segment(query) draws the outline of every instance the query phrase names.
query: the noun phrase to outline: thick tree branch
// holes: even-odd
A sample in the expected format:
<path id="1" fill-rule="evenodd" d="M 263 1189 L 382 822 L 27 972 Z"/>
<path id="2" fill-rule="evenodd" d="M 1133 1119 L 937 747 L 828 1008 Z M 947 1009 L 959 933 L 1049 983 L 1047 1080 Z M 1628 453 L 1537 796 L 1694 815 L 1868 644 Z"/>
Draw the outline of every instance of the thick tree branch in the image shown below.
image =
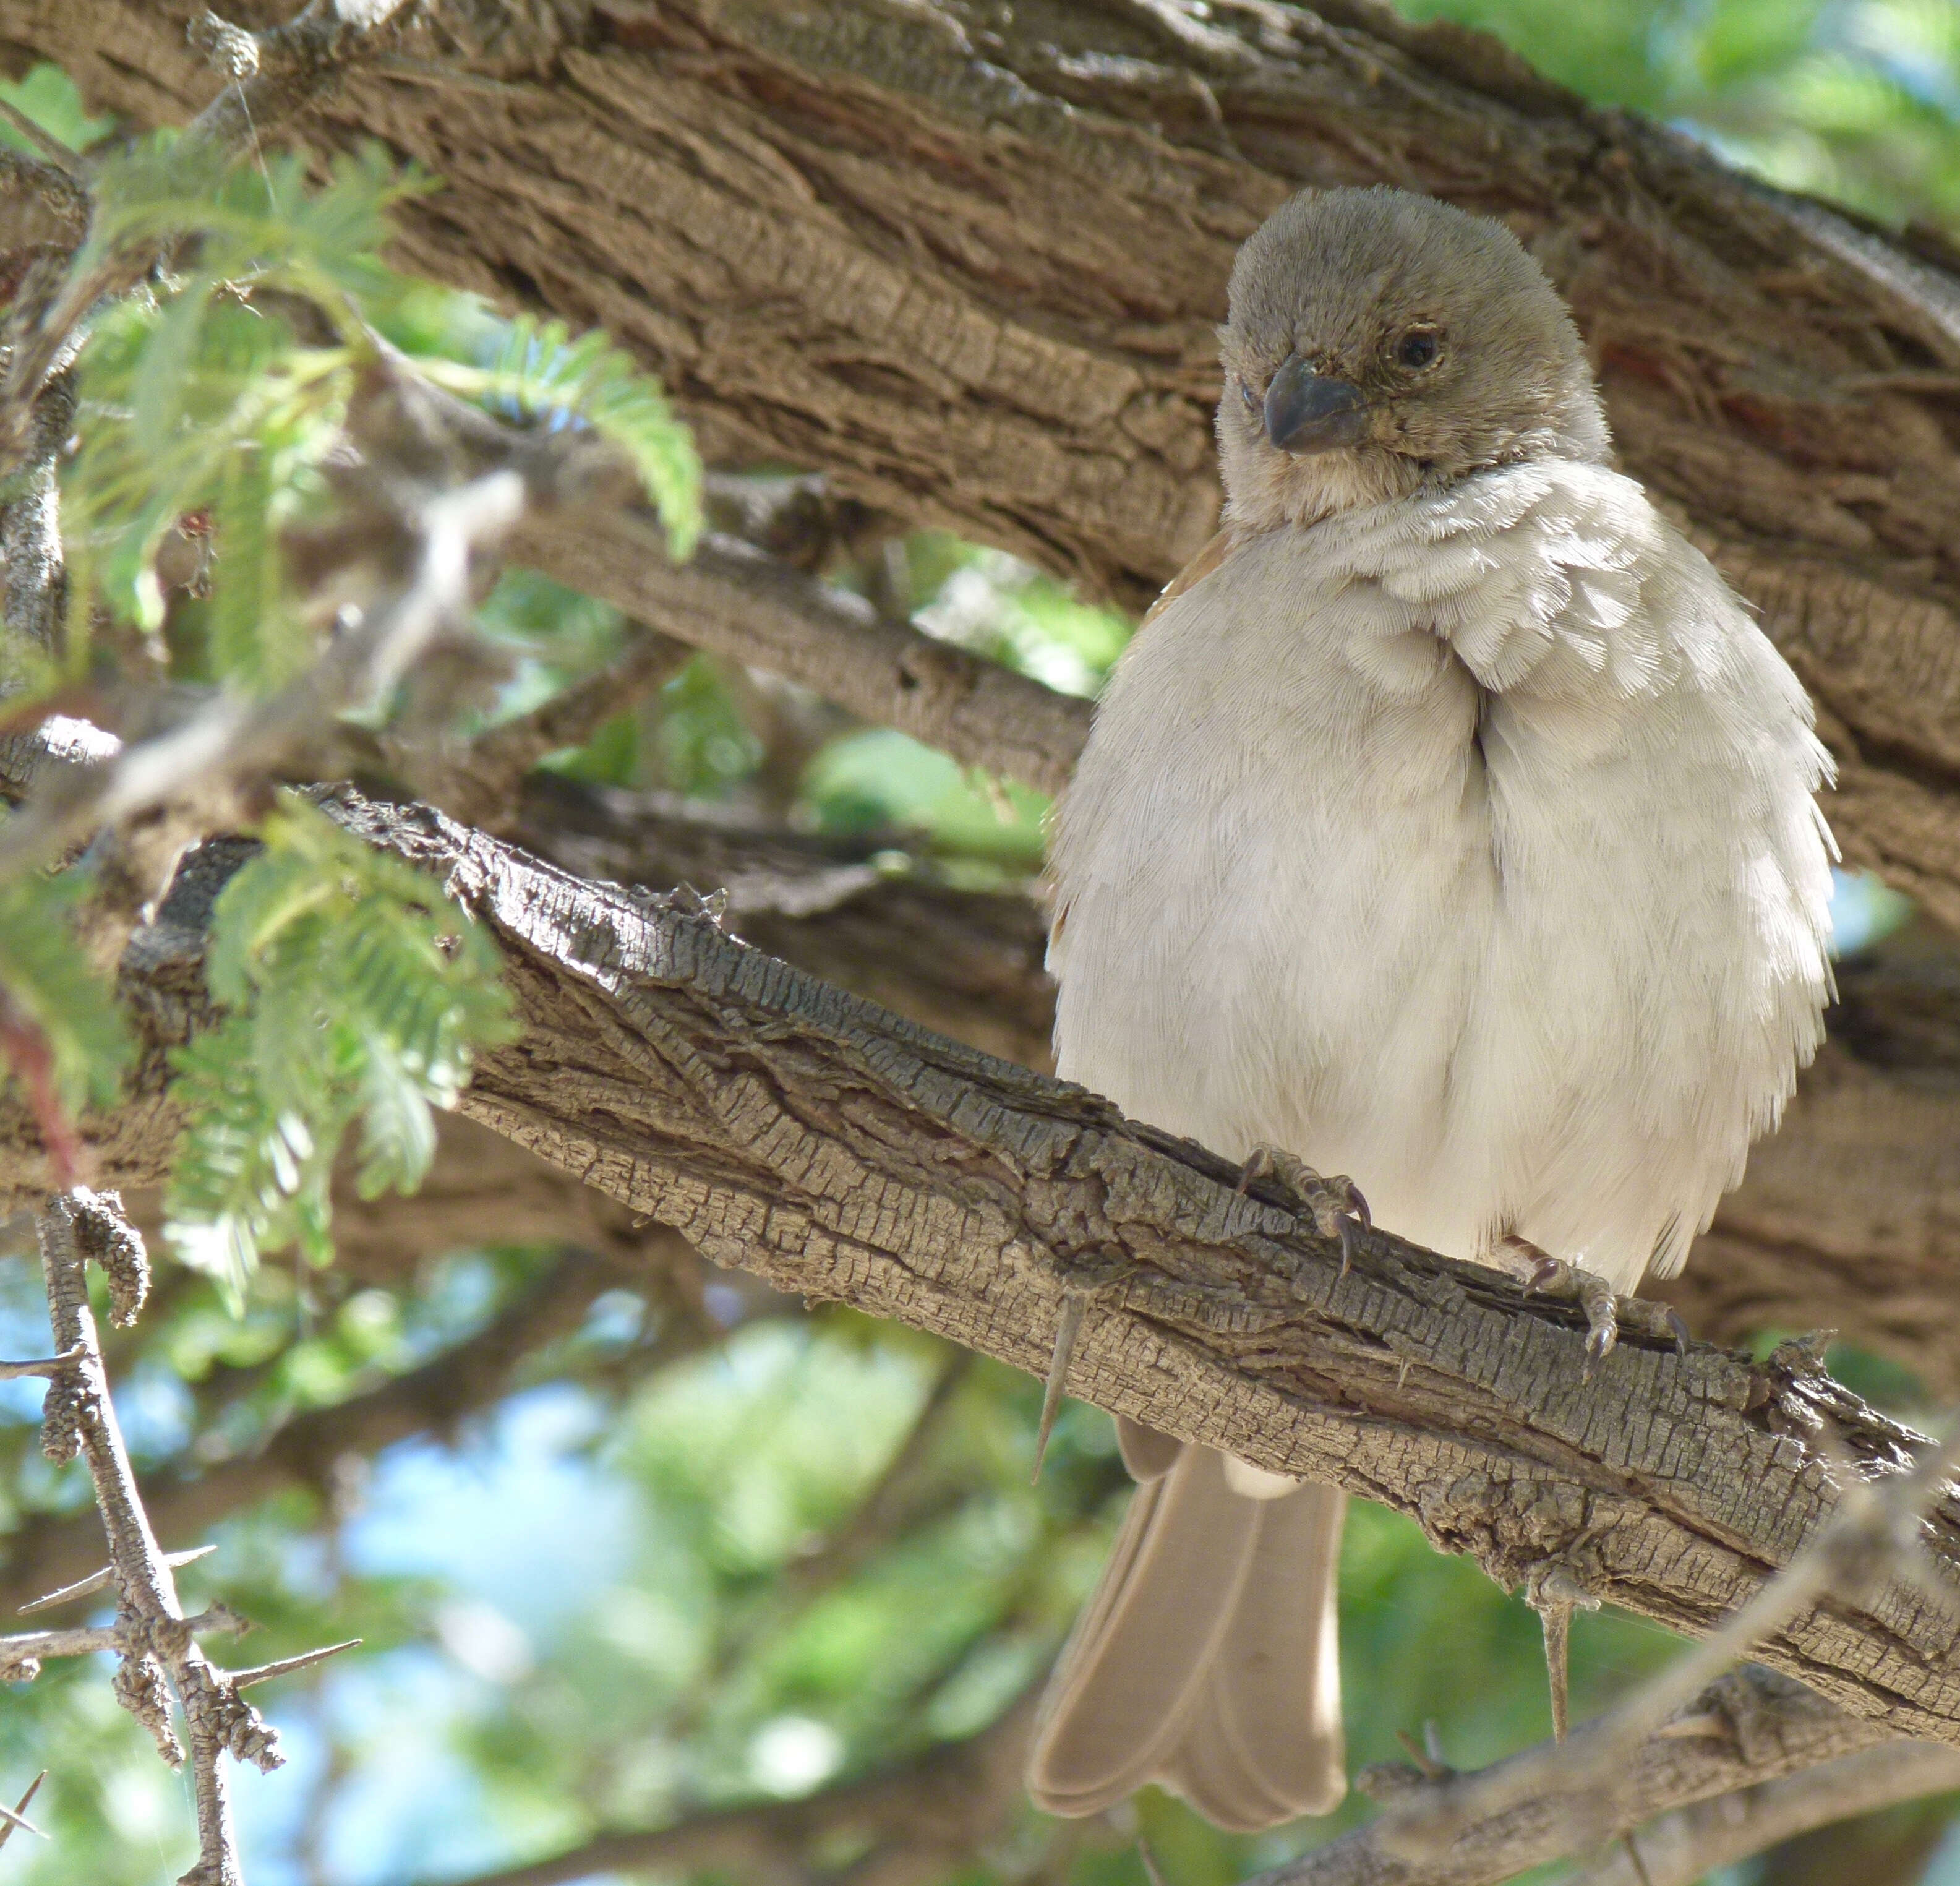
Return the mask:
<path id="1" fill-rule="evenodd" d="M 463 1106 L 472 1117 L 686 1235 L 704 1254 L 808 1297 L 836 1297 L 1040 1373 L 1065 1295 L 1091 1293 L 1071 1391 L 1179 1436 L 1223 1447 L 1258 1464 L 1341 1484 L 1414 1516 L 1440 1547 L 1469 1552 L 1507 1588 L 1556 1562 L 1588 1593 L 1700 1636 L 1787 1563 L 1837 1501 L 1831 1469 L 1801 1438 L 1827 1428 L 1869 1473 L 1899 1471 L 1915 1443 L 1788 1349 L 1762 1367 L 1702 1347 L 1682 1356 L 1629 1340 L 1589 1384 L 1576 1313 L 1521 1294 L 1497 1274 L 1430 1256 L 1382 1233 L 1367 1239 L 1352 1274 L 1283 1206 L 1234 1193 L 1235 1169 L 1211 1154 L 1125 1121 L 1104 1101 L 927 1034 L 742 946 L 705 918 L 580 881 L 431 814 L 347 801 L 339 814 L 354 829 L 440 873 L 506 949 L 525 1036 L 485 1059 Z M 1771 1635 L 1758 1654 L 1897 1734 L 1960 1741 L 1960 1684 L 1947 1666 L 1960 1624 L 1895 1581 L 1865 1601 L 1822 1604 Z M 1943 1564 L 1960 1559 L 1960 1508 L 1940 1507 L 1929 1522 L 1929 1547 Z M 155 1158 L 126 1111 L 100 1157 Z M 186 1009 L 138 1010 L 196 1026 Z"/>
<path id="2" fill-rule="evenodd" d="M 685 565 L 672 563 L 652 520 L 624 512 L 571 524 L 542 519 L 528 524 L 511 540 L 509 556 L 652 623 L 681 642 L 802 683 L 867 721 L 896 728 L 959 759 L 1052 795 L 1065 785 L 1089 730 L 1090 704 L 882 617 L 865 599 L 797 571 L 738 538 L 710 531 Z"/>
<path id="3" fill-rule="evenodd" d="M 1506 216 L 1547 263 L 1589 334 L 1628 464 L 1689 520 L 1819 695 L 1846 774 L 1835 816 L 1849 848 L 1952 914 L 1960 907 L 1959 458 L 1951 377 L 1960 364 L 1960 292 L 1946 266 L 1745 181 L 1669 132 L 1583 105 L 1478 35 L 1408 24 L 1363 0 L 1306 6 L 1031 0 L 1007 13 L 981 0 L 788 8 L 762 0 L 594 0 L 485 21 L 465 0 L 422 8 L 416 75 L 379 67 L 352 74 L 312 125 L 341 139 L 379 135 L 447 178 L 448 189 L 412 210 L 402 259 L 459 284 L 612 330 L 666 376 L 714 457 L 818 466 L 873 511 L 999 543 L 1138 604 L 1204 540 L 1216 511 L 1208 409 L 1216 386 L 1211 334 L 1233 248 L 1289 190 L 1306 183 L 1395 181 Z M 181 36 L 190 5 L 3 0 L 0 39 L 73 71 L 91 97 L 135 123 L 183 122 L 212 97 L 212 78 Z"/>
<path id="4" fill-rule="evenodd" d="M 1869 1749 L 1891 1756 L 1921 1745 L 1900 1744 L 1879 1724 L 1848 1716 L 1785 1677 L 1748 1665 L 1712 1684 L 1674 1721 L 1628 1753 L 1614 1792 L 1626 1824 L 1707 1801 L 1719 1805 L 1754 1786 L 1807 1773 Z M 1425 1774 L 1412 1765 L 1388 1764 L 1361 1770 L 1357 1786 L 1389 1810 L 1389 1816 L 1259 1877 L 1259 1886 L 1487 1886 L 1597 1843 L 1602 1837 L 1590 1801 L 1559 1792 L 1540 1792 L 1465 1827 L 1440 1852 L 1420 1859 L 1398 1852 L 1388 1838 L 1395 1806 L 1466 1783 L 1503 1783 L 1541 1756 L 1532 1748 L 1470 1777 Z"/>

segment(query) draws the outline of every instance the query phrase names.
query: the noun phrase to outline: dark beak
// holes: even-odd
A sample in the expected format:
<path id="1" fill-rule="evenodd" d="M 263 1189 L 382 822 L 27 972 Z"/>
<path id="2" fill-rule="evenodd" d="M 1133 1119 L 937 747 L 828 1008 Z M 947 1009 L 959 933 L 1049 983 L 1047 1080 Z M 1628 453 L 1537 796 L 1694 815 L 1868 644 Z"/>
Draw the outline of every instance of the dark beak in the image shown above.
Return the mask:
<path id="1" fill-rule="evenodd" d="M 1367 407 L 1360 390 L 1346 381 L 1320 376 L 1302 357 L 1290 355 L 1274 375 L 1265 398 L 1264 419 L 1267 436 L 1275 448 L 1293 454 L 1303 455 L 1356 444 L 1367 430 Z"/>

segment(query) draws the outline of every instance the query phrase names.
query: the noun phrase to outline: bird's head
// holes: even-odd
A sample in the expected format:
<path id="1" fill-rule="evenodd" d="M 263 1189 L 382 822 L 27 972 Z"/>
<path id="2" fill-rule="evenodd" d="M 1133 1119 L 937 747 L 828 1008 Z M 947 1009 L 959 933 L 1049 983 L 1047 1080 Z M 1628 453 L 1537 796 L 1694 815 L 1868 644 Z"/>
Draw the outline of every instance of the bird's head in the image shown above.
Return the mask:
<path id="1" fill-rule="evenodd" d="M 1423 196 L 1382 187 L 1305 192 L 1284 205 L 1242 246 L 1231 275 L 1229 319 L 1220 331 L 1225 386 L 1217 420 L 1228 522 L 1244 530 L 1309 523 L 1357 505 L 1379 502 L 1486 467 L 1535 457 L 1605 458 L 1610 438 L 1582 343 L 1567 307 L 1537 264 L 1503 226 Z"/>

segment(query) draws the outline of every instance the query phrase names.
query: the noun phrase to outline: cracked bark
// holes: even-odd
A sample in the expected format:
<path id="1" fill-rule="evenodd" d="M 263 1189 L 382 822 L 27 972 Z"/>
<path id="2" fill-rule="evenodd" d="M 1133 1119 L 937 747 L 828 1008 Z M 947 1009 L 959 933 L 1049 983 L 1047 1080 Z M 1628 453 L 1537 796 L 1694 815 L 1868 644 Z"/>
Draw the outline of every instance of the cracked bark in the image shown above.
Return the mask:
<path id="1" fill-rule="evenodd" d="M 495 298 L 605 325 L 665 375 L 714 459 L 821 465 L 844 491 L 889 518 L 959 529 L 1138 604 L 1206 538 L 1216 505 L 1207 410 L 1216 384 L 1211 333 L 1233 247 L 1290 190 L 1303 183 L 1397 182 L 1503 215 L 1528 240 L 1572 301 L 1596 355 L 1626 464 L 1690 523 L 1812 687 L 1844 772 L 1833 814 L 1848 852 L 1960 919 L 1960 292 L 1949 254 L 1908 251 L 1832 213 L 1753 186 L 1667 131 L 1583 104 L 1479 35 L 1406 23 L 1361 0 L 1308 8 L 1229 0 L 1210 11 L 1134 0 L 926 0 L 900 8 L 878 0 L 571 0 L 549 8 L 434 0 L 409 41 L 422 65 L 358 72 L 315 113 L 308 135 L 380 138 L 445 177 L 447 189 L 411 208 L 402 260 Z M 183 31 L 191 5 L 0 0 L 0 48 L 63 62 L 92 99 L 137 123 L 184 121 L 215 88 Z M 286 8 L 245 6 L 247 24 Z"/>
<path id="2" fill-rule="evenodd" d="M 473 1119 L 685 1236 L 705 1255 L 785 1289 L 907 1322 L 1039 1375 L 1065 1292 L 1091 1293 L 1071 1391 L 1179 1436 L 1221 1446 L 1262 1466 L 1337 1483 L 1415 1517 L 1439 1547 L 1471 1553 L 1507 1588 L 1556 1559 L 1590 1593 L 1694 1635 L 1706 1630 L 1787 1561 L 1834 1503 L 1829 1468 L 1804 1437 L 1828 1432 L 1870 1472 L 1897 1470 L 1906 1437 L 1789 1349 L 1761 1367 L 1705 1346 L 1680 1356 L 1628 1339 L 1588 1385 L 1576 1311 L 1520 1294 L 1508 1280 L 1374 1234 L 1344 1279 L 1338 1251 L 1278 1205 L 1233 1193 L 1236 1169 L 1200 1148 L 1133 1125 L 1095 1096 L 950 1042 L 810 978 L 721 932 L 711 919 L 568 875 L 422 808 L 383 808 L 348 796 L 339 814 L 353 829 L 439 874 L 504 948 L 525 1034 L 484 1061 L 462 1107 Z M 1765 1642 L 1760 1658 L 1894 1733 L 1960 1742 L 1960 1618 L 1890 1585 L 1863 1601 L 1825 1604 Z M 195 1013 L 135 986 L 189 976 L 196 897 L 167 904 L 166 939 L 138 935 L 124 968 L 142 1020 L 196 1026 Z M 105 1184 L 161 1158 L 123 1111 L 98 1147 Z M 1928 1522 L 1928 1547 L 1943 1564 L 1960 1564 L 1960 1498 Z M 223 875 L 224 849 L 217 846 L 192 888 L 206 902 Z"/>
<path id="3" fill-rule="evenodd" d="M 443 1 L 425 9 L 418 69 L 353 75 L 307 135 L 381 135 L 447 176 L 449 188 L 415 208 L 404 260 L 501 299 L 604 320 L 660 371 L 721 456 L 821 463 L 838 488 L 889 519 L 950 524 L 1138 601 L 1209 527 L 1211 335 L 1232 245 L 1299 181 L 1408 182 L 1513 219 L 1570 295 L 1592 341 L 1627 460 L 1721 559 L 1818 693 L 1845 776 L 1831 813 L 1850 852 L 1960 919 L 1960 670 L 1955 629 L 1960 293 L 1940 260 L 1885 247 L 1826 213 L 1765 195 L 1661 131 L 1583 107 L 1475 35 L 1409 26 L 1360 4 L 1281 11 L 1236 0 L 1206 23 L 1176 6 L 1023 5 L 1008 23 L 978 0 L 888 9 L 865 0 L 802 11 L 756 1 L 623 0 L 525 10 Z M 1692 1320 L 1714 1333 L 1828 1324 L 1913 1364 L 1936 1390 L 1956 1386 L 1949 1203 L 1960 1190 L 1946 1072 L 1874 1066 L 1854 1041 L 1849 1059 L 1831 1050 L 1678 1288 Z M 733 550 L 677 575 L 648 553 L 628 520 L 587 545 L 584 578 L 685 637 L 779 667 L 959 754 L 1053 785 L 1080 744 L 1083 704 L 873 623 L 819 584 Z M 215 85 L 181 31 L 189 7 L 0 0 L 0 46 L 68 63 L 92 97 L 138 123 L 184 119 Z M 958 1033 L 1025 1061 L 1036 1031 L 1012 1019 L 1013 1046 L 972 1002 Z M 532 553 L 576 581 L 577 543 L 540 533 Z"/>

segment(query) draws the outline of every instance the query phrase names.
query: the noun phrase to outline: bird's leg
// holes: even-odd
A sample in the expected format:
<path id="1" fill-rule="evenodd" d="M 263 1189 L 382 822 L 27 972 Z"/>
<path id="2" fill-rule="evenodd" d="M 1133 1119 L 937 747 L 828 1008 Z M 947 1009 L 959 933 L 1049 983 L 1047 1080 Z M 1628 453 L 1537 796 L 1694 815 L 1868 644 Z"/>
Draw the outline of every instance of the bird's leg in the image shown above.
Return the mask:
<path id="1" fill-rule="evenodd" d="M 1311 1217 L 1321 1236 L 1338 1239 L 1341 1254 L 1341 1276 L 1345 1277 L 1350 1270 L 1360 1234 L 1373 1227 L 1367 1200 L 1351 1178 L 1342 1174 L 1325 1178 L 1293 1154 L 1271 1144 L 1260 1143 L 1242 1165 L 1236 1190 L 1244 1194 L 1255 1180 L 1271 1177 L 1289 1193 L 1296 1206 Z"/>
<path id="2" fill-rule="evenodd" d="M 1503 1247 L 1523 1263 L 1526 1290 L 1579 1303 L 1586 1316 L 1588 1326 L 1584 1375 L 1589 1380 L 1598 1363 L 1612 1351 L 1618 1340 L 1619 1323 L 1615 1294 L 1607 1279 L 1552 1256 L 1531 1241 L 1513 1232 L 1500 1240 Z"/>
<path id="3" fill-rule="evenodd" d="M 1526 1289 L 1578 1303 L 1586 1314 L 1589 1328 L 1584 1375 L 1589 1381 L 1598 1364 L 1613 1349 L 1623 1329 L 1637 1335 L 1670 1340 L 1684 1353 L 1691 1336 L 1685 1324 L 1674 1306 L 1636 1296 L 1617 1295 L 1605 1279 L 1551 1255 L 1529 1240 L 1512 1233 L 1500 1240 L 1501 1247 L 1522 1263 Z"/>

